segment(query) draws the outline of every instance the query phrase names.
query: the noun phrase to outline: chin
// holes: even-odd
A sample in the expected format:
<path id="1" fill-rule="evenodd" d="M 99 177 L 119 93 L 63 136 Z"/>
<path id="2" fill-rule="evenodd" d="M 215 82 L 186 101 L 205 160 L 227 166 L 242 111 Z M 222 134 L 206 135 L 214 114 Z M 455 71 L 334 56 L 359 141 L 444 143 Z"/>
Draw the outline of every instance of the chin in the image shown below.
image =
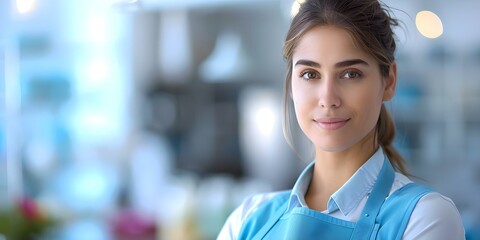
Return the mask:
<path id="1" fill-rule="evenodd" d="M 320 151 L 327 152 L 331 152 L 333 153 L 338 152 L 342 152 L 346 150 L 352 146 L 352 144 L 343 142 L 344 143 L 335 143 L 329 142 L 331 143 L 314 143 L 316 149 Z"/>

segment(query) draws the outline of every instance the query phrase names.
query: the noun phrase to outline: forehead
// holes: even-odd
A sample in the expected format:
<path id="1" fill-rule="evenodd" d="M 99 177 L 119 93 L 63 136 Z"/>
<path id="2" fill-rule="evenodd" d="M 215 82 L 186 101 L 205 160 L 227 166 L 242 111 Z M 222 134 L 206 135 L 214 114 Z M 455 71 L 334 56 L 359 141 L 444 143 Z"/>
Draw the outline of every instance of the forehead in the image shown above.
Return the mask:
<path id="1" fill-rule="evenodd" d="M 375 61 L 373 57 L 363 50 L 348 31 L 342 28 L 326 25 L 328 26 L 316 26 L 310 29 L 301 36 L 293 54 L 293 62 L 299 59 L 307 59 L 317 61 L 321 64 L 333 63 L 347 59 L 360 58 L 370 63 L 374 63 Z"/>

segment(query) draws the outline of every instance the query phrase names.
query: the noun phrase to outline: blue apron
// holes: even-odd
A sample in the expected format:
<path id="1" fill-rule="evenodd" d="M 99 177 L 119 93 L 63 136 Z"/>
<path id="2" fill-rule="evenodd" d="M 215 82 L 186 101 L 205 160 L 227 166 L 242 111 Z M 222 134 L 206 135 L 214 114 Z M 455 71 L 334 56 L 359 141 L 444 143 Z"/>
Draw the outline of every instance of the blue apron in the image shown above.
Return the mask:
<path id="1" fill-rule="evenodd" d="M 385 200 L 389 193 L 394 179 L 394 171 L 389 161 L 385 160 L 380 173 L 363 210 L 357 222 L 352 222 L 339 219 L 305 207 L 296 207 L 286 212 L 290 195 L 289 191 L 280 194 L 262 206 L 246 220 L 241 229 L 238 239 L 245 240 L 256 239 L 272 239 L 277 240 L 282 239 L 291 240 L 299 239 L 303 240 L 314 239 L 329 240 L 356 239 L 401 239 L 413 209 L 420 198 L 431 191 L 428 187 L 413 183 L 408 184 L 396 191 Z"/>

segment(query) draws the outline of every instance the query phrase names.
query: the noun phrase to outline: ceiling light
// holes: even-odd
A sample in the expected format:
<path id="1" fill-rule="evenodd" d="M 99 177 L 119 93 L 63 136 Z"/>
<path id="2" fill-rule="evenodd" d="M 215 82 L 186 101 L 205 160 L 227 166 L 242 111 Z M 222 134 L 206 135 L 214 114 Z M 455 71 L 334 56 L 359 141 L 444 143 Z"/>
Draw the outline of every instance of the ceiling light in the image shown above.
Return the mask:
<path id="1" fill-rule="evenodd" d="M 421 11 L 417 13 L 416 18 L 416 25 L 419 32 L 424 36 L 428 38 L 436 38 L 442 35 L 443 31 L 443 27 L 441 19 L 434 13 L 429 11 Z"/>

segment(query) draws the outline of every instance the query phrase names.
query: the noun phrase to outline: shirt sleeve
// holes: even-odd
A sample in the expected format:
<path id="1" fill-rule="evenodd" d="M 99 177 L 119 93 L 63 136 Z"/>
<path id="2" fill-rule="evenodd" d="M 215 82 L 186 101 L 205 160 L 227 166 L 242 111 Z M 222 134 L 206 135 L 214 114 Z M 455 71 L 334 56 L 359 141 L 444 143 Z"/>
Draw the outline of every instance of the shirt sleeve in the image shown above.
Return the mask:
<path id="1" fill-rule="evenodd" d="M 237 239 L 244 221 L 263 203 L 271 199 L 280 192 L 272 192 L 274 193 L 261 194 L 253 195 L 245 199 L 242 204 L 233 211 L 227 219 L 218 236 L 217 235 L 217 240 L 235 240 Z"/>
<path id="2" fill-rule="evenodd" d="M 461 240 L 465 239 L 465 233 L 459 212 L 458 211 L 452 200 L 438 193 L 429 193 L 420 199 L 413 211 L 404 233 L 403 240 L 418 239 Z"/>
<path id="3" fill-rule="evenodd" d="M 218 236 L 217 235 L 217 240 L 236 240 L 238 235 L 243 221 L 242 220 L 241 214 L 243 207 L 244 209 L 244 203 L 237 208 L 233 211 L 227 219 Z"/>

